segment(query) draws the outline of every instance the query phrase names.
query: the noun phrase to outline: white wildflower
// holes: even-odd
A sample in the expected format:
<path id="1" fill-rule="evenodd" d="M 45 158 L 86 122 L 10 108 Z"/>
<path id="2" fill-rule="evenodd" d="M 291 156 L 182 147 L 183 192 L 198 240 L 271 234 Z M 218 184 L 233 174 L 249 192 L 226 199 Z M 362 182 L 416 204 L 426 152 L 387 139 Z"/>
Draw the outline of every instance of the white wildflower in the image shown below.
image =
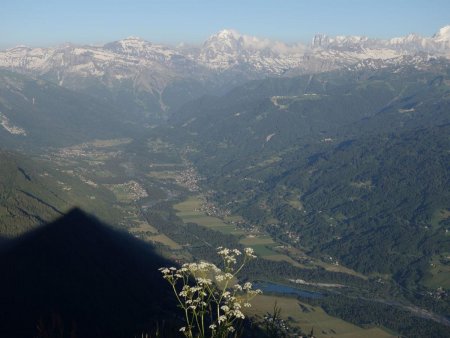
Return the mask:
<path id="1" fill-rule="evenodd" d="M 212 283 L 211 279 L 203 278 L 199 277 L 198 279 L 197 277 L 197 282 L 201 285 L 205 284 L 206 285 L 211 285 Z"/>
<path id="2" fill-rule="evenodd" d="M 226 248 L 221 248 L 218 252 L 219 255 L 224 256 L 228 256 L 230 252 L 230 250 Z"/>
<path id="3" fill-rule="evenodd" d="M 170 273 L 170 270 L 167 268 L 162 268 L 160 269 L 161 273 L 166 274 Z"/>
<path id="4" fill-rule="evenodd" d="M 220 315 L 222 316 L 219 316 L 217 320 L 219 324 L 222 322 L 226 321 L 226 319 L 227 319 L 225 315 Z"/>
<path id="5" fill-rule="evenodd" d="M 230 280 L 234 277 L 233 276 L 231 273 L 227 272 L 224 276 L 226 280 Z"/>
<path id="6" fill-rule="evenodd" d="M 244 251 L 245 255 L 251 258 L 256 258 L 256 256 L 254 254 L 254 249 L 252 248 L 248 247 L 244 249 Z"/>
<path id="7" fill-rule="evenodd" d="M 232 252 L 237 256 L 241 255 L 241 251 L 240 251 L 237 249 L 233 249 Z"/>
<path id="8" fill-rule="evenodd" d="M 252 283 L 248 282 L 246 282 L 243 287 L 244 290 L 251 290 L 252 286 Z"/>
<path id="9" fill-rule="evenodd" d="M 233 313 L 236 318 L 244 319 L 245 317 L 243 313 L 239 310 L 234 310 Z"/>
<path id="10" fill-rule="evenodd" d="M 221 271 L 216 265 L 212 264 L 212 270 L 216 273 L 221 273 Z"/>
<path id="11" fill-rule="evenodd" d="M 163 267 L 159 269 L 163 276 L 172 286 L 175 291 L 181 289 L 178 293 L 179 306 L 186 312 L 186 324 L 192 323 L 192 326 L 186 326 L 179 329 L 187 336 L 205 336 L 204 327 L 196 327 L 194 318 L 201 319 L 211 317 L 212 323 L 209 327 L 212 331 L 212 336 L 218 331 L 226 330 L 231 333 L 236 329 L 231 325 L 236 320 L 246 318 L 241 309 L 251 307 L 250 300 L 255 295 L 261 293 L 261 290 L 253 290 L 250 281 L 243 284 L 231 282 L 237 279 L 237 274 L 254 254 L 253 248 L 246 248 L 242 250 L 219 247 L 217 252 L 221 256 L 224 267 L 224 272 L 214 264 L 203 261 L 196 263 L 185 263 L 178 269 L 174 267 Z M 246 257 L 240 258 L 243 253 Z M 236 266 L 239 258 L 240 263 Z M 217 313 L 211 312 L 217 310 Z"/>
<path id="12" fill-rule="evenodd" d="M 237 261 L 235 257 L 233 256 L 225 256 L 224 259 L 226 263 L 228 263 L 235 264 Z"/>

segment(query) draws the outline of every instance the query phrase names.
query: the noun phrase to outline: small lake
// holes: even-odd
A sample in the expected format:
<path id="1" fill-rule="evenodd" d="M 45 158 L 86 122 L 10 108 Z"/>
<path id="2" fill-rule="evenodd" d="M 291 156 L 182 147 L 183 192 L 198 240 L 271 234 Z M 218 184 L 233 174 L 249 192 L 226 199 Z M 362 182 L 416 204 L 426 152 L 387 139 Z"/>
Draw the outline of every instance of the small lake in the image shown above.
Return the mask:
<path id="1" fill-rule="evenodd" d="M 323 294 L 318 292 L 303 290 L 298 288 L 285 285 L 268 282 L 257 282 L 253 284 L 255 289 L 260 289 L 264 292 L 271 293 L 275 293 L 285 295 L 295 295 L 300 296 L 306 298 L 311 298 L 315 299 L 322 298 Z"/>

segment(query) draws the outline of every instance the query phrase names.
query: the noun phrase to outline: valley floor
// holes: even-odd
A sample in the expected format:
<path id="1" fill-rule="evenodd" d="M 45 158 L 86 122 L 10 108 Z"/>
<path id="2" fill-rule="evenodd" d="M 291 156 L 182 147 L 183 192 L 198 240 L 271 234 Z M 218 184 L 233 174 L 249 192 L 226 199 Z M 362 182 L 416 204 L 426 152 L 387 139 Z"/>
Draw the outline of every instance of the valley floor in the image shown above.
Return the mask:
<path id="1" fill-rule="evenodd" d="M 202 178 L 179 149 L 157 138 L 145 140 L 146 147 L 138 146 L 143 140 L 122 139 L 97 141 L 59 150 L 46 155 L 45 160 L 57 165 L 59 171 L 79 180 L 84 186 L 111 193 L 115 200 L 113 204 L 114 214 L 120 221 L 112 220 L 110 210 L 90 210 L 99 217 L 125 228 L 135 237 L 153 243 L 164 256 L 182 262 L 200 258 L 204 259 L 219 245 L 229 246 L 240 245 L 253 248 L 260 259 L 263 270 L 253 274 L 260 279 L 308 290 L 366 298 L 370 303 L 378 302 L 376 294 L 391 296 L 382 290 L 373 277 L 363 275 L 341 265 L 314 257 L 288 243 L 274 239 L 257 224 L 252 224 L 239 215 L 233 215 L 230 211 L 215 204 L 211 198 L 211 193 L 203 190 Z M 313 329 L 316 337 L 396 337 L 396 333 L 382 325 L 356 325 L 326 313 L 320 305 L 309 305 L 307 299 L 298 300 L 295 295 L 269 293 L 257 298 L 250 314 L 259 317 L 272 310 L 275 302 L 281 307 L 282 312 L 289 324 L 308 332 Z M 406 310 L 413 316 L 426 317 L 450 327 L 448 320 L 407 304 L 401 298 L 401 302 L 381 301 L 387 304 Z M 271 273 L 272 269 L 281 268 L 287 271 L 286 276 Z M 61 188 L 69 192 L 73 187 L 61 181 Z M 100 197 L 93 194 L 85 197 L 92 200 Z M 194 242 L 190 241 L 183 231 L 188 231 Z M 390 283 L 388 279 L 382 283 Z"/>

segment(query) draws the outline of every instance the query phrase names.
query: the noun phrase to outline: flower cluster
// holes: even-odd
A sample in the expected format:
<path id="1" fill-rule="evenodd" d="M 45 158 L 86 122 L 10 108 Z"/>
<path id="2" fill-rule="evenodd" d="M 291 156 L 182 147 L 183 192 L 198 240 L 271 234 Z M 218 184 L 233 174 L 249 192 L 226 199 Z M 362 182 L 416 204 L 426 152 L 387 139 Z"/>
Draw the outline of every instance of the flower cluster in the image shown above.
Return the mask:
<path id="1" fill-rule="evenodd" d="M 251 306 L 250 300 L 258 294 L 262 293 L 261 290 L 254 290 L 251 283 L 247 282 L 242 285 L 236 283 L 238 274 L 249 260 L 255 258 L 253 249 L 247 248 L 242 252 L 237 249 L 230 249 L 219 247 L 218 254 L 223 260 L 223 269 L 218 268 L 215 264 L 202 261 L 198 263 L 185 263 L 178 269 L 174 267 L 160 269 L 163 276 L 171 285 L 180 307 L 184 310 L 186 325 L 179 330 L 187 337 L 226 337 L 235 330 L 235 324 L 238 320 L 246 318 L 241 308 Z"/>

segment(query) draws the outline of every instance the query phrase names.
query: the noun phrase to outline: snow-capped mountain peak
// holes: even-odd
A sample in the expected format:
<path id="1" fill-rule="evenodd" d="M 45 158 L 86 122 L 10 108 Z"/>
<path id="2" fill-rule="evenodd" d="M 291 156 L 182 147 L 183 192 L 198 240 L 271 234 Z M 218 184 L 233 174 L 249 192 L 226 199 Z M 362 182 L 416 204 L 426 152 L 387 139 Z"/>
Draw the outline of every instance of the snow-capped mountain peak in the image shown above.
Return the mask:
<path id="1" fill-rule="evenodd" d="M 138 51 L 142 51 L 151 46 L 151 43 L 144 40 L 140 38 L 134 37 L 127 37 L 127 38 L 109 43 L 108 43 L 103 46 L 105 49 L 120 53 L 133 55 Z"/>
<path id="2" fill-rule="evenodd" d="M 124 39 L 109 43 L 108 43 L 103 46 L 104 49 L 123 56 L 136 58 L 147 61 L 151 60 L 155 60 L 164 61 L 170 60 L 173 55 L 180 54 L 177 50 L 163 45 L 155 44 L 138 37 L 131 36 Z"/>
<path id="3" fill-rule="evenodd" d="M 433 40 L 437 42 L 450 42 L 450 25 L 446 25 L 448 26 L 443 27 L 433 36 Z"/>
<path id="4" fill-rule="evenodd" d="M 7 49 L 7 51 L 22 50 L 28 50 L 32 48 L 26 45 L 18 45 L 16 46 L 15 46 L 11 48 Z"/>
<path id="5" fill-rule="evenodd" d="M 146 47 L 147 46 L 151 45 L 151 43 L 143 39 L 138 37 L 131 36 L 124 39 L 123 39 L 116 42 L 121 45 L 123 49 L 142 49 Z"/>
<path id="6" fill-rule="evenodd" d="M 241 37 L 241 34 L 237 31 L 233 29 L 224 29 L 220 31 L 212 36 L 212 37 L 216 37 L 217 39 L 228 40 L 232 39 L 237 40 Z"/>
<path id="7" fill-rule="evenodd" d="M 253 72 L 258 72 L 268 74 L 281 74 L 287 69 L 297 67 L 302 58 L 298 56 L 304 54 L 304 47 L 300 44 L 290 46 L 285 43 L 268 39 L 242 34 L 235 30 L 231 29 L 225 29 L 213 35 L 205 41 L 201 49 L 199 55 L 199 61 L 207 67 L 211 69 L 222 71 L 238 67 L 242 67 Z"/>
<path id="8" fill-rule="evenodd" d="M 230 48 L 246 50 L 246 51 L 251 50 L 258 51 L 256 50 L 272 49 L 275 51 L 282 52 L 286 51 L 290 48 L 285 43 L 278 41 L 271 40 L 266 38 L 261 38 L 249 35 L 242 34 L 237 31 L 233 29 L 224 29 L 213 35 L 203 44 L 203 49 L 213 47 L 224 46 L 229 49 Z M 299 44 L 294 47 L 298 48 Z"/>
<path id="9" fill-rule="evenodd" d="M 226 52 L 231 53 L 234 51 L 239 50 L 242 46 L 241 35 L 237 31 L 229 29 L 224 29 L 226 30 L 222 30 L 208 38 L 203 45 L 202 50 L 209 50 L 212 52 Z"/>

